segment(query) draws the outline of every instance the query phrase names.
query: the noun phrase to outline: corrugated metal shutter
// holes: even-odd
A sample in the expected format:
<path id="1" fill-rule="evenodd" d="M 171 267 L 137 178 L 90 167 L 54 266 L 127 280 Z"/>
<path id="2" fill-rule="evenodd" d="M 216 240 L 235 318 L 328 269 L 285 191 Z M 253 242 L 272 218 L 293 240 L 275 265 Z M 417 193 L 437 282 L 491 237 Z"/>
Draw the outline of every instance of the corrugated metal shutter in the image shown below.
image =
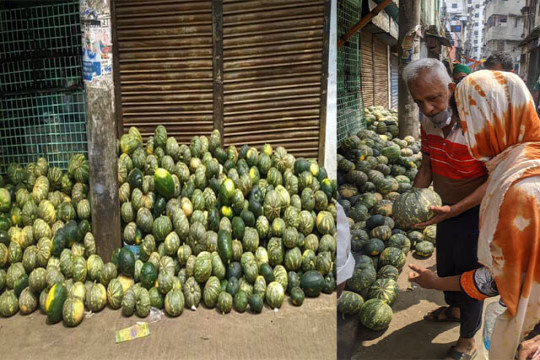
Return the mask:
<path id="1" fill-rule="evenodd" d="M 137 1 L 129 0 L 115 0 L 115 6 L 119 69 L 121 92 L 122 115 L 125 131 L 130 126 L 137 126 L 144 137 L 154 132 L 155 125 L 162 124 L 167 125 L 168 133 L 183 142 L 188 142 L 192 135 L 210 133 L 213 128 L 213 76 L 212 53 L 213 49 L 212 26 L 212 1 L 146 0 Z"/>
<path id="2" fill-rule="evenodd" d="M 374 102 L 376 106 L 382 106 L 386 108 L 388 107 L 388 60 L 387 45 L 375 38 L 373 39 L 374 57 L 373 70 L 374 78 Z"/>
<path id="3" fill-rule="evenodd" d="M 362 31 L 360 36 L 361 40 L 361 78 L 362 82 L 361 87 L 364 105 L 365 107 L 374 106 L 374 93 L 373 60 L 373 51 L 372 34 L 366 31 Z"/>
<path id="4" fill-rule="evenodd" d="M 399 61 L 397 56 L 391 55 L 390 60 L 391 58 L 391 96 L 392 102 L 391 107 L 395 109 L 399 108 L 398 107 L 398 90 L 399 68 Z"/>
<path id="5" fill-rule="evenodd" d="M 301 1 L 279 0 L 241 1 L 223 0 L 223 45 L 224 79 L 223 89 L 224 99 L 224 145 L 249 143 L 257 146 L 267 142 L 275 146 L 284 145 L 296 155 L 314 158 L 318 156 L 318 144 L 320 120 L 321 82 L 324 18 L 324 1 Z"/>

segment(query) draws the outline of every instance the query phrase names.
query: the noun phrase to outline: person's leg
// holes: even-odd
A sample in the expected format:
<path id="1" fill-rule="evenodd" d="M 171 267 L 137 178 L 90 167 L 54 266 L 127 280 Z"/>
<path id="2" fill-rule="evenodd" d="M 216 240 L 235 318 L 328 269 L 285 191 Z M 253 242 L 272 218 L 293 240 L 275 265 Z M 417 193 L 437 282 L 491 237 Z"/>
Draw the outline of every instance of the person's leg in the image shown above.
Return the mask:
<path id="1" fill-rule="evenodd" d="M 455 274 L 455 263 L 454 259 L 455 255 L 455 251 L 454 246 L 455 238 L 453 233 L 455 225 L 452 221 L 447 220 L 437 224 L 436 245 L 436 264 L 437 274 L 440 276 L 449 276 Z M 425 319 L 435 321 L 458 320 L 460 317 L 460 307 L 459 298 L 456 297 L 457 293 L 453 292 L 445 291 L 444 294 L 445 301 L 449 307 L 448 309 L 439 308 L 427 314 Z"/>
<path id="2" fill-rule="evenodd" d="M 464 213 L 450 222 L 452 225 L 452 230 L 448 231 L 452 234 L 453 240 L 453 254 L 452 258 L 454 265 L 452 273 L 446 275 L 458 275 L 479 267 L 477 256 L 478 226 L 478 206 Z M 475 350 L 474 336 L 481 326 L 483 305 L 483 301 L 474 300 L 465 295 L 460 292 L 452 292 L 451 297 L 460 308 L 460 337 L 455 347 L 456 352 L 471 353 Z"/>

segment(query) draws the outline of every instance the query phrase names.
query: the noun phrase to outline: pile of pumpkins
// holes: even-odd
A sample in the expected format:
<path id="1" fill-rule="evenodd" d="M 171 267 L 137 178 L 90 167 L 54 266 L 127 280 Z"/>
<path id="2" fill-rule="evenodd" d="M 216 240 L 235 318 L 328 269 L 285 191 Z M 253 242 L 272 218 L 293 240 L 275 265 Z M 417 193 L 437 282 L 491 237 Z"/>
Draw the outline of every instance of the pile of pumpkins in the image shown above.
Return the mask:
<path id="1" fill-rule="evenodd" d="M 358 315 L 362 324 L 370 329 L 379 330 L 386 328 L 392 319 L 392 305 L 398 295 L 397 279 L 405 263 L 407 254 L 412 250 L 416 256 L 423 258 L 430 257 L 434 250 L 436 235 L 436 224 L 421 229 L 415 228 L 415 224 L 426 220 L 434 214 L 429 210 L 430 206 L 440 205 L 440 197 L 430 189 L 414 189 L 412 185 L 421 162 L 420 143 L 410 136 L 400 139 L 398 135 L 397 112 L 379 107 L 369 107 L 365 111 L 366 128 L 346 138 L 341 145 L 338 156 L 338 201 L 343 207 L 348 218 L 351 235 L 351 247 L 356 263 L 353 277 L 348 280 L 346 289 L 338 304 L 338 311 L 345 315 Z"/>
<path id="2" fill-rule="evenodd" d="M 123 316 L 147 317 L 152 307 L 163 310 L 172 317 L 181 315 L 184 308 L 195 310 L 201 306 L 218 309 L 220 313 L 252 311 L 260 314 L 265 304 L 272 309 L 278 309 L 288 296 L 292 305 L 301 306 L 305 298 L 335 291 L 336 219 L 337 185 L 314 160 L 295 157 L 282 147 L 222 147 L 220 133 L 216 130 L 209 136 L 196 136 L 186 145 L 169 136 L 165 127 L 159 125 L 145 143 L 137 128 L 133 127 L 118 140 L 118 177 L 123 247 L 116 249 L 110 262 L 104 262 L 97 252 L 92 232 L 89 184 L 89 164 L 84 155 L 78 154 L 71 157 L 66 171 L 49 165 L 44 157 L 24 167 L 14 163 L 9 166 L 6 178 L 0 176 L 0 317 L 8 317 L 18 313 L 29 314 L 39 309 L 46 315 L 48 323 L 64 322 L 68 326 L 76 326 L 82 322 L 86 311 L 98 312 L 105 308 L 121 309 Z"/>

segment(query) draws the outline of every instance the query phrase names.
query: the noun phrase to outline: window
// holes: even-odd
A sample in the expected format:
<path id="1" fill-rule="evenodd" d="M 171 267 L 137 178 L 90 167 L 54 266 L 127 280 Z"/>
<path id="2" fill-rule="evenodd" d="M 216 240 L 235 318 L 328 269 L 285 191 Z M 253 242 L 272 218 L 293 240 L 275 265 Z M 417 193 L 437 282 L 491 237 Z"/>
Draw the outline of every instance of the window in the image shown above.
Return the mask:
<path id="1" fill-rule="evenodd" d="M 472 0 L 468 0 L 468 4 L 472 4 Z"/>
<path id="2" fill-rule="evenodd" d="M 480 33 L 478 31 L 474 31 L 474 35 L 478 36 L 477 35 Z"/>
<path id="3" fill-rule="evenodd" d="M 495 26 L 504 26 L 506 25 L 502 25 L 507 23 L 507 16 L 505 15 L 493 15 L 489 17 L 487 21 L 486 26 L 488 28 Z"/>
<path id="4" fill-rule="evenodd" d="M 478 21 L 477 23 L 476 21 L 474 24 L 475 27 L 478 27 L 479 25 Z"/>
<path id="5" fill-rule="evenodd" d="M 458 5 L 457 3 L 452 3 L 451 7 L 454 9 L 457 9 Z"/>
<path id="6" fill-rule="evenodd" d="M 451 32 L 453 32 L 457 33 L 461 32 L 461 25 L 451 25 Z"/>
<path id="7" fill-rule="evenodd" d="M 474 16 L 475 18 L 479 18 L 479 14 L 477 12 Z"/>
<path id="8" fill-rule="evenodd" d="M 502 41 L 498 41 L 497 44 L 497 51 L 504 51 L 504 41 L 500 40 Z"/>
<path id="9" fill-rule="evenodd" d="M 477 9 L 481 6 L 478 4 L 476 4 L 475 7 Z"/>
<path id="10" fill-rule="evenodd" d="M 474 44 L 478 44 L 478 40 L 476 38 L 474 41 Z"/>

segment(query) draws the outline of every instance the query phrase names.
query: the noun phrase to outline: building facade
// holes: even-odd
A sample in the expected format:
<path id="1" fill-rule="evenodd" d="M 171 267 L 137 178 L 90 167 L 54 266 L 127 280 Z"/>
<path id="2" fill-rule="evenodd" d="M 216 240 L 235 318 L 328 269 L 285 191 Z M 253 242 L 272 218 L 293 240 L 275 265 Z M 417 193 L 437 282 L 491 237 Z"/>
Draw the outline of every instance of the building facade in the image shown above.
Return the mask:
<path id="1" fill-rule="evenodd" d="M 466 4 L 468 0 L 451 0 L 445 2 L 443 6 L 443 23 L 446 29 L 450 31 L 450 34 L 453 41 L 453 47 L 450 53 L 451 58 L 461 61 L 463 55 L 465 55 L 468 33 L 468 28 L 467 26 L 469 18 L 467 12 Z"/>
<path id="2" fill-rule="evenodd" d="M 522 38 L 523 39 L 519 44 L 521 48 L 520 75 L 526 80 L 528 87 L 532 90 L 540 75 L 540 0 L 527 0 L 524 7 L 520 10 L 524 18 L 524 24 Z"/>
<path id="3" fill-rule="evenodd" d="M 467 0 L 466 8 L 467 8 L 466 12 L 469 18 L 467 25 L 467 38 L 465 42 L 465 55 L 470 58 L 474 58 L 476 60 L 480 60 L 483 52 L 483 46 L 484 26 L 485 22 L 484 15 L 484 0 Z"/>
<path id="4" fill-rule="evenodd" d="M 486 0 L 484 13 L 485 23 L 483 56 L 488 57 L 493 51 L 499 51 L 511 54 L 514 60 L 514 70 L 518 71 L 521 52 L 519 44 L 522 39 L 524 17 L 521 13 L 521 9 L 525 6 L 526 0 Z"/>

